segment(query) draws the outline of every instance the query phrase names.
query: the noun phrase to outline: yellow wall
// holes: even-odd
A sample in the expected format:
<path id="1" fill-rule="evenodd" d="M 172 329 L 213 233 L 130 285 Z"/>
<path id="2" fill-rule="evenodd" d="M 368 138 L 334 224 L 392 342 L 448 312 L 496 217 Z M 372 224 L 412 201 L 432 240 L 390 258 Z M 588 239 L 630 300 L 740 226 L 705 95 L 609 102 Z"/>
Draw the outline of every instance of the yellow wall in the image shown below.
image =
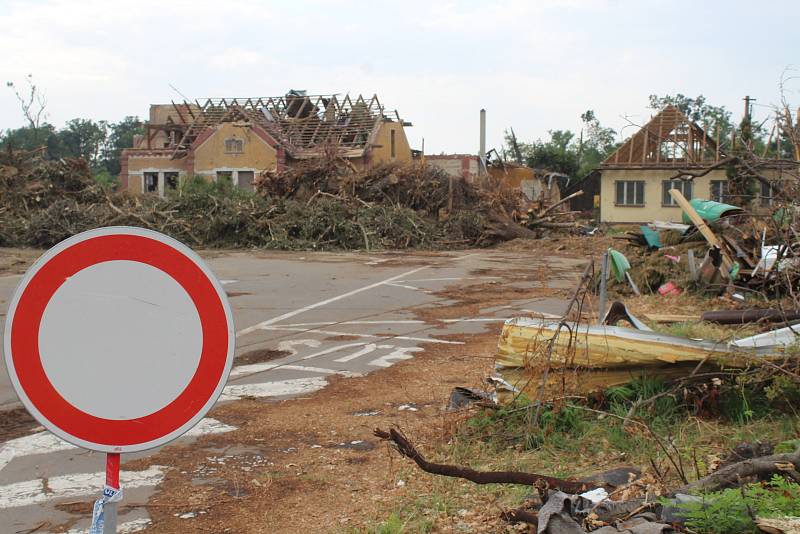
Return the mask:
<path id="1" fill-rule="evenodd" d="M 371 150 L 370 162 L 374 164 L 394 161 L 403 163 L 410 162 L 412 158 L 410 146 L 401 122 L 382 122 L 375 139 L 374 144 L 379 146 L 374 146 Z M 396 158 L 391 158 L 391 131 L 395 131 L 395 148 Z"/>
<path id="2" fill-rule="evenodd" d="M 622 223 L 635 222 L 651 222 L 655 220 L 681 222 L 681 209 L 677 206 L 662 206 L 662 181 L 669 179 L 675 175 L 675 170 L 627 170 L 611 169 L 602 171 L 601 178 L 601 211 L 600 216 L 602 222 Z M 615 182 L 619 180 L 645 181 L 644 192 L 645 203 L 643 207 L 633 206 L 615 206 L 616 196 Z M 721 169 L 713 171 L 704 177 L 695 178 L 692 193 L 693 198 L 710 199 L 710 181 L 715 180 L 726 180 L 725 170 Z"/>
<path id="3" fill-rule="evenodd" d="M 216 131 L 195 150 L 194 169 L 195 174 L 211 173 L 216 169 L 253 169 L 257 171 L 272 170 L 276 168 L 277 162 L 276 150 L 244 124 L 226 122 L 217 126 Z M 243 154 L 226 154 L 225 149 L 225 140 L 233 137 L 244 140 Z"/>
<path id="4" fill-rule="evenodd" d="M 128 187 L 126 190 L 132 193 L 141 193 L 143 172 L 160 171 L 169 171 L 179 172 L 182 178 L 186 174 L 185 167 L 186 159 L 179 159 L 173 160 L 170 155 L 162 157 L 144 156 L 136 156 L 132 154 L 128 159 Z"/>
<path id="5" fill-rule="evenodd" d="M 664 221 L 681 222 L 682 210 L 677 206 L 662 206 L 662 182 L 676 175 L 676 170 L 636 170 L 608 169 L 601 172 L 601 210 L 600 217 L 602 222 L 616 223 Z M 615 206 L 616 195 L 615 184 L 616 180 L 645 180 L 645 206 Z M 711 181 L 727 180 L 724 169 L 717 169 L 702 177 L 694 178 L 693 184 L 692 198 L 711 200 Z M 761 206 L 759 195 L 761 185 L 757 182 L 755 196 L 747 209 L 756 214 L 770 213 L 771 208 Z M 762 175 L 768 179 L 779 181 L 790 176 L 775 169 L 762 170 Z"/>

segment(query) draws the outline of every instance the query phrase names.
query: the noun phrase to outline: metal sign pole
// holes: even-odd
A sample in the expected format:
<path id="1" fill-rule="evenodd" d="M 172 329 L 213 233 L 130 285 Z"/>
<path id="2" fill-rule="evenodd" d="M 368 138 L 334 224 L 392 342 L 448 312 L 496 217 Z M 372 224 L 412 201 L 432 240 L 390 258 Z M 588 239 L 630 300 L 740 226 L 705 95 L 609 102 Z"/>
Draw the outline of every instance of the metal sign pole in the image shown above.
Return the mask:
<path id="1" fill-rule="evenodd" d="M 120 484 L 119 480 L 120 470 L 120 453 L 107 453 L 106 466 L 106 485 L 119 492 Z M 117 534 L 117 515 L 118 503 L 113 500 L 104 504 L 104 513 L 103 534 Z"/>

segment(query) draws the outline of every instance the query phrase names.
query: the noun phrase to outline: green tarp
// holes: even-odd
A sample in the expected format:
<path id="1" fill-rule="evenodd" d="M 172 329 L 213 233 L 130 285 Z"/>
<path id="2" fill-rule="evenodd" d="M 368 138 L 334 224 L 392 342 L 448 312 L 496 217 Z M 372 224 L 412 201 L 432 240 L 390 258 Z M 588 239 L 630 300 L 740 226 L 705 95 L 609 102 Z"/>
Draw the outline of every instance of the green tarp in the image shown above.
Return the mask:
<path id="1" fill-rule="evenodd" d="M 730 205 L 708 200 L 698 199 L 693 199 L 689 202 L 696 212 L 707 222 L 714 222 L 724 215 L 734 213 L 743 213 L 742 209 L 736 206 Z M 684 211 L 682 214 L 682 221 L 686 224 L 692 224 L 692 221 Z"/>

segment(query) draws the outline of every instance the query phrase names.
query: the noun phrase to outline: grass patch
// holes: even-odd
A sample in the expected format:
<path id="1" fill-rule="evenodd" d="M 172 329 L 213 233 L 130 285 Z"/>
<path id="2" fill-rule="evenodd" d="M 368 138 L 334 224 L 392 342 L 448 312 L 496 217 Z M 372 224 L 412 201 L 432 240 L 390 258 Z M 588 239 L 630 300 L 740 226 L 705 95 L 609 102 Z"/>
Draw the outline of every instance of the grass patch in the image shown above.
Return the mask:
<path id="1" fill-rule="evenodd" d="M 447 441 L 423 451 L 430 461 L 468 466 L 478 470 L 518 470 L 565 478 L 586 476 L 624 465 L 631 465 L 652 473 L 651 464 L 657 465 L 668 487 L 680 486 L 682 482 L 672 463 L 679 463 L 689 481 L 706 475 L 736 445 L 743 442 L 785 443 L 790 448 L 800 433 L 800 418 L 791 408 L 795 395 L 800 396 L 796 382 L 781 380 L 728 382 L 719 392 L 715 413 L 697 413 L 696 397 L 671 390 L 671 383 L 646 377 L 606 391 L 604 395 L 583 401 L 566 401 L 543 406 L 538 427 L 532 426 L 536 405 L 522 395 L 516 403 L 494 409 L 479 409 L 455 422 Z M 409 464 L 403 476 L 408 484 L 406 494 L 398 498 L 386 516 L 362 533 L 382 532 L 376 528 L 402 528 L 391 532 L 458 531 L 463 520 L 459 512 L 481 509 L 487 517 L 498 517 L 500 509 L 517 507 L 534 492 L 531 487 L 506 485 L 475 485 L 465 481 L 429 475 Z M 672 461 L 654 439 L 654 433 L 672 457 Z M 638 402 L 665 393 L 648 404 Z M 629 416 L 636 422 L 624 425 L 622 420 Z"/>

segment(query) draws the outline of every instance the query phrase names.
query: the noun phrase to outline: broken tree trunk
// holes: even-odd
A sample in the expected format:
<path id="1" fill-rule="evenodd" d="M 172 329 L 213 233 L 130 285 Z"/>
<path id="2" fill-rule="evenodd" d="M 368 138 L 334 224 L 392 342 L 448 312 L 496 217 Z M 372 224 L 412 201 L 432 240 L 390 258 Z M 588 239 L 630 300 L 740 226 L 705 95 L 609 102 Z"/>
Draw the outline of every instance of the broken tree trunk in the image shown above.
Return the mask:
<path id="1" fill-rule="evenodd" d="M 395 429 L 391 429 L 387 432 L 379 429 L 374 429 L 374 436 L 389 442 L 404 456 L 412 460 L 424 471 L 432 474 L 465 479 L 478 484 L 489 484 L 498 483 L 526 485 L 544 489 L 551 489 L 563 491 L 569 493 L 580 493 L 596 487 L 598 485 L 560 479 L 538 474 L 513 471 L 492 471 L 482 472 L 466 467 L 444 464 L 438 464 L 427 461 L 416 449 L 402 433 Z"/>
<path id="2" fill-rule="evenodd" d="M 722 488 L 738 486 L 741 480 L 753 476 L 763 477 L 786 470 L 786 464 L 794 465 L 795 470 L 800 469 L 800 448 L 793 453 L 778 454 L 749 459 L 729 465 L 701 479 L 677 489 L 674 493 L 686 493 L 698 491 L 708 492 L 718 490 Z"/>

